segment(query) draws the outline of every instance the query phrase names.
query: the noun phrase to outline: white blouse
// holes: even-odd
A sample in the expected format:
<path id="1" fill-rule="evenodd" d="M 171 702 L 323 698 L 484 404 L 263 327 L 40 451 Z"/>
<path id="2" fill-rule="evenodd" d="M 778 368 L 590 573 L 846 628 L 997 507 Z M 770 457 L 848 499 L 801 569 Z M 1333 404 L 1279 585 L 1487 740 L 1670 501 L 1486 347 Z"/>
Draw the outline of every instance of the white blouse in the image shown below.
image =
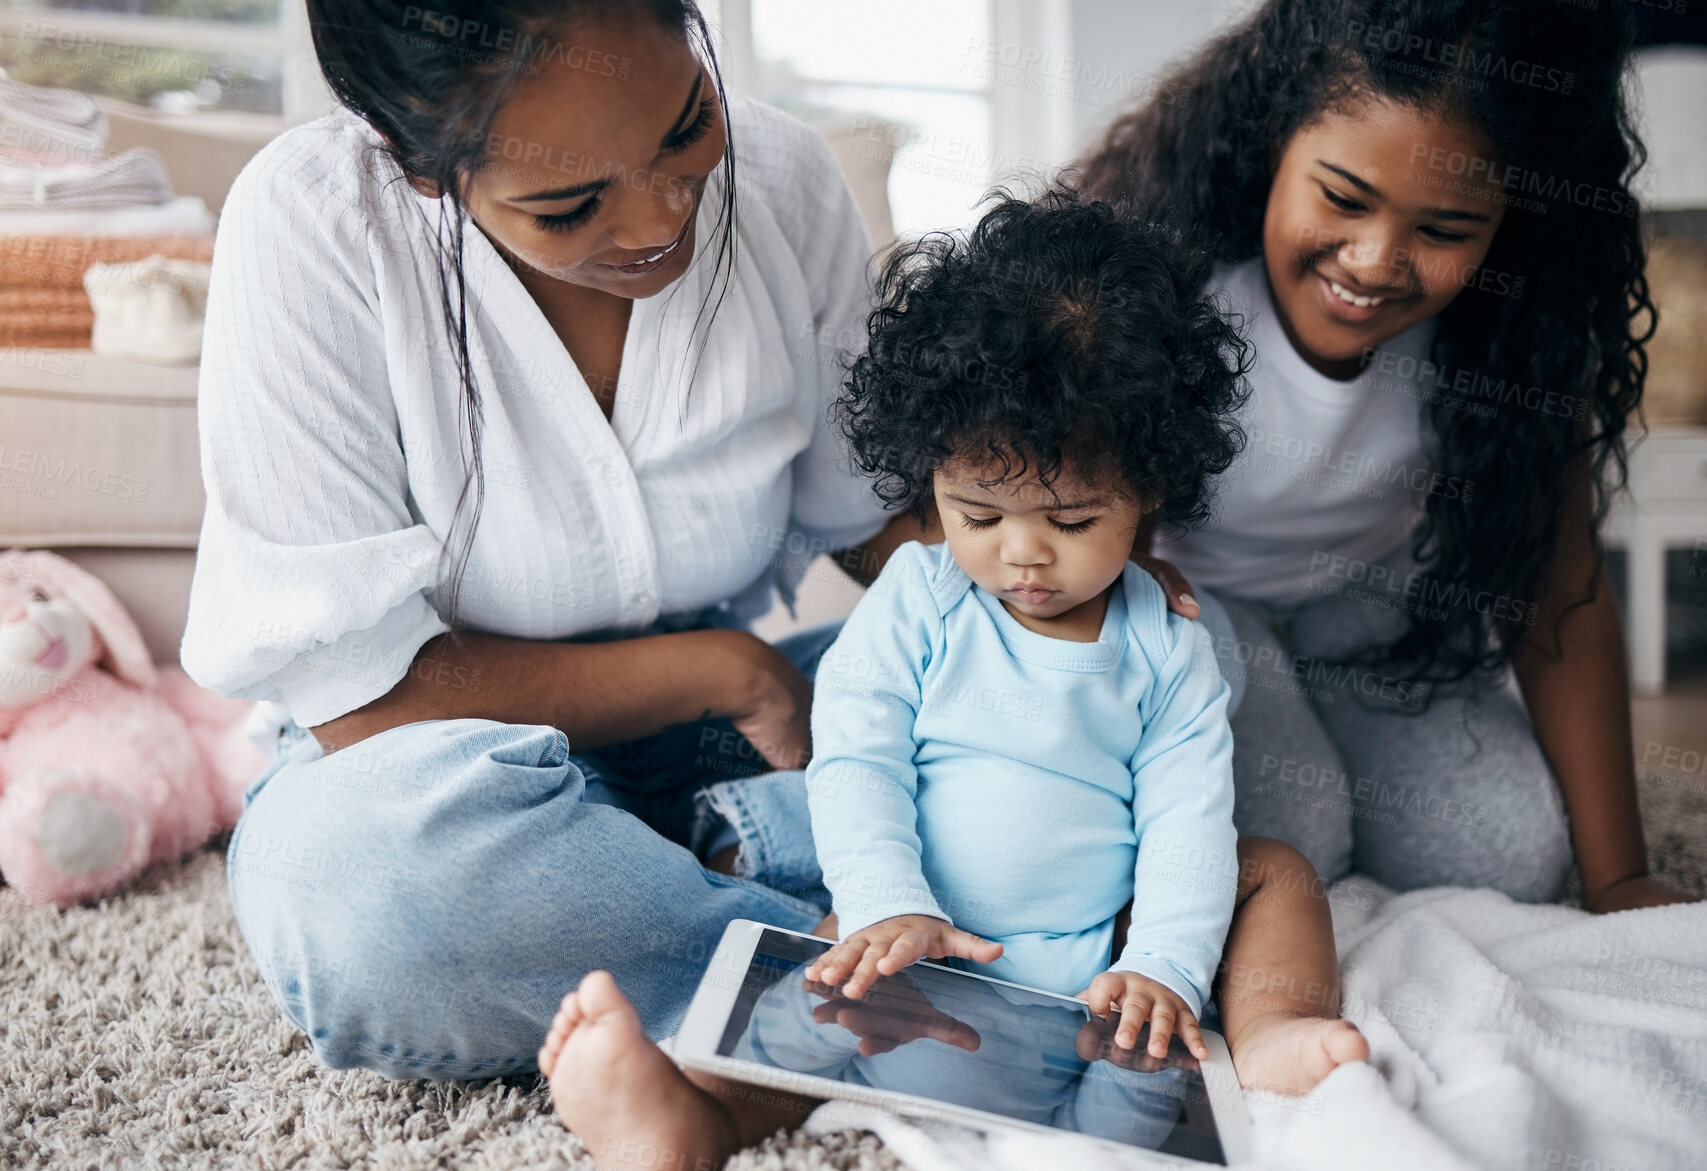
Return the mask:
<path id="1" fill-rule="evenodd" d="M 826 413 L 841 384 L 839 351 L 864 338 L 870 247 L 856 208 L 824 140 L 780 111 L 731 96 L 738 207 L 735 270 L 710 328 L 695 323 L 713 280 L 724 168 L 715 171 L 699 210 L 693 266 L 670 289 L 634 304 L 608 422 L 540 308 L 474 224 L 464 231 L 471 365 L 483 398 L 484 504 L 462 582 L 457 616 L 469 628 L 516 638 L 549 639 L 641 629 L 656 619 L 722 604 L 741 620 L 765 612 L 776 588 L 788 599 L 811 551 L 854 546 L 887 520 L 881 501 L 847 463 L 844 441 Z M 198 683 L 230 696 L 282 703 L 299 725 L 316 726 L 383 696 L 404 676 L 422 643 L 446 630 L 443 551 L 464 482 L 462 392 L 441 306 L 435 236 L 439 205 L 405 183 L 366 124 L 342 111 L 282 134 L 242 171 L 224 207 L 215 248 L 199 392 L 200 447 L 207 499 L 181 662 Z M 461 550 L 466 513 L 449 548 Z"/>

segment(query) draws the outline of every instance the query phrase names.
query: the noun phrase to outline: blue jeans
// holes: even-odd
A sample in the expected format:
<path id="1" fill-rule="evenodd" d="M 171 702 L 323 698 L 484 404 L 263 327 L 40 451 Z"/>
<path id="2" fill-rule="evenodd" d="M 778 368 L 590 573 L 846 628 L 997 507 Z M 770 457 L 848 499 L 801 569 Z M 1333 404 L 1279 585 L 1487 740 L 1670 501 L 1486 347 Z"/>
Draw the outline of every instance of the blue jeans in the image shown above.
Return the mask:
<path id="1" fill-rule="evenodd" d="M 679 725 L 647 739 L 575 755 L 557 728 L 456 718 L 403 725 L 326 756 L 310 733 L 287 724 L 269 767 L 250 785 L 228 855 L 229 884 L 237 922 L 277 1003 L 328 1067 L 368 1067 L 395 1078 L 485 1078 L 529 1070 L 560 999 L 590 969 L 611 970 L 654 1039 L 674 1033 L 728 921 L 744 917 L 806 932 L 829 909 L 812 841 L 801 771 L 752 773 L 764 763 L 725 720 Z M 777 645 L 810 678 L 840 623 L 800 633 Z M 740 878 L 708 871 L 702 861 L 730 843 L 739 847 Z"/>

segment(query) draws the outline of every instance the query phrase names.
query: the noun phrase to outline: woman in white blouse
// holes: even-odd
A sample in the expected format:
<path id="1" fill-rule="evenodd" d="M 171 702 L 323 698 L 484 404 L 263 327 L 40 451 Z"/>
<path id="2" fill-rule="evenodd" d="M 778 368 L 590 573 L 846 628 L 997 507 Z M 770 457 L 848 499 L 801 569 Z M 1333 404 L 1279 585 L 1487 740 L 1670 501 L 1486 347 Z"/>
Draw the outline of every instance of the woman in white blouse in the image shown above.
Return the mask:
<path id="1" fill-rule="evenodd" d="M 575 7 L 535 0 L 443 5 L 457 16 L 379 0 L 309 0 L 321 66 L 347 110 L 283 134 L 244 170 L 224 207 L 211 285 L 199 409 L 208 504 L 182 661 L 202 685 L 275 705 L 282 724 L 272 766 L 254 782 L 230 850 L 230 887 L 238 920 L 274 996 L 326 1063 L 413 1077 L 487 1077 L 528 1067 L 566 989 L 595 968 L 613 972 L 652 1038 L 673 1032 L 726 923 L 739 916 L 809 931 L 826 918 L 799 768 L 808 755 L 809 672 L 833 630 L 769 646 L 744 628 L 823 549 L 868 581 L 900 542 L 928 535 L 908 518 L 892 519 L 848 465 L 826 411 L 840 380 L 839 351 L 864 334 L 869 244 L 826 144 L 784 114 L 723 93 L 698 14 L 685 0 Z M 1307 877 L 1262 893 L 1256 865 L 1242 883 L 1246 967 L 1293 972 L 1304 1016 L 1336 1015 L 1331 934 Z M 1271 851 L 1268 866 L 1308 865 Z"/>
<path id="2" fill-rule="evenodd" d="M 610 22 L 597 52 L 538 20 L 505 39 L 522 67 L 483 80 L 467 55 L 500 33 L 425 22 L 402 5 L 338 5 L 337 30 L 314 23 L 323 66 L 348 109 L 282 135 L 245 168 L 224 208 L 210 294 L 200 405 L 207 508 L 182 660 L 204 686 L 279 705 L 288 717 L 272 771 L 257 782 L 232 851 L 231 889 L 241 924 L 280 1003 L 330 1065 L 363 1064 L 413 1076 L 496 1074 L 531 1058 L 571 971 L 609 967 L 664 1034 L 672 1030 L 723 923 L 740 915 L 807 930 L 823 919 L 802 793 L 791 771 L 694 791 L 765 767 L 798 768 L 808 748 L 809 667 L 825 633 L 774 648 L 741 628 L 800 577 L 806 549 L 852 550 L 848 564 L 872 566 L 917 528 L 891 526 L 876 495 L 848 469 L 826 415 L 840 375 L 833 350 L 863 329 L 870 245 L 825 142 L 778 111 L 730 97 L 685 33 L 648 17 Z M 372 975 L 370 897 L 403 932 L 386 954 L 427 999 L 486 997 L 509 1026 L 393 1050 L 385 1033 L 344 1026 L 351 998 L 390 999 L 315 969 L 350 962 Z M 405 78 L 442 95 L 434 70 L 476 92 L 508 79 L 513 94 L 477 132 L 450 97 L 416 111 Z M 708 871 L 698 862 L 739 848 L 748 882 Z M 670 920 L 637 921 L 637 905 L 672 906 Z M 463 978 L 473 964 L 504 969 L 506 981 Z M 355 12 L 375 22 L 367 43 L 349 31 Z M 359 59 L 375 43 L 394 45 L 394 60 Z M 575 890 L 572 901 L 524 897 Z"/>

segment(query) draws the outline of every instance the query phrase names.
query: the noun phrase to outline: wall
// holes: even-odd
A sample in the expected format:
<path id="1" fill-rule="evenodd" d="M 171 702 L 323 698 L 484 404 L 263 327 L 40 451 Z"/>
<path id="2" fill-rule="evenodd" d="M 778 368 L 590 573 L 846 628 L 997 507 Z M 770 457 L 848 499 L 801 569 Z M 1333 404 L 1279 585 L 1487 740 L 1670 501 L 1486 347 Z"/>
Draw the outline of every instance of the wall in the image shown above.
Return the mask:
<path id="1" fill-rule="evenodd" d="M 1638 174 L 1635 190 L 1645 205 L 1656 209 L 1707 208 L 1707 118 L 1707 49 L 1689 46 L 1670 46 L 1644 50 L 1639 56 L 1632 99 L 1638 110 L 1638 124 L 1650 154 L 1648 166 Z"/>
<path id="2" fill-rule="evenodd" d="M 1077 76 L 1081 79 L 1072 117 L 1072 147 L 1075 155 L 1093 143 L 1116 114 L 1131 107 L 1153 92 L 1159 74 L 1168 66 L 1190 54 L 1200 44 L 1256 6 L 1248 0 L 1070 0 L 1070 32 Z"/>

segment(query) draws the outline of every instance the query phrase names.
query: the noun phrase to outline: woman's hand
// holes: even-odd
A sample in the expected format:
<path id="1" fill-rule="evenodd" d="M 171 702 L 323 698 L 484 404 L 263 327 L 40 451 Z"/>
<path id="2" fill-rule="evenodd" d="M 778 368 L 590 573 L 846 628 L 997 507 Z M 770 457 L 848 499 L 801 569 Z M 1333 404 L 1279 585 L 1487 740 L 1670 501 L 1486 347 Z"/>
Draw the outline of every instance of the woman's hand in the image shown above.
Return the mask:
<path id="1" fill-rule="evenodd" d="M 803 769 L 811 758 L 810 713 L 813 689 L 799 669 L 774 647 L 753 635 L 739 631 L 718 631 L 717 635 L 726 639 L 710 680 L 715 698 L 707 709 L 710 715 L 729 719 L 773 768 L 781 770 Z"/>
<path id="2" fill-rule="evenodd" d="M 1605 913 L 1663 905 L 1698 902 L 1700 899 L 1649 875 L 1637 875 L 1610 884 L 1591 897 L 1584 898 L 1589 911 Z"/>
<path id="3" fill-rule="evenodd" d="M 1166 594 L 1170 610 L 1188 619 L 1197 619 L 1200 614 L 1200 608 L 1193 595 L 1189 584 L 1179 570 L 1171 562 L 1143 553 L 1135 552 L 1130 559 L 1157 580 Z"/>
<path id="4" fill-rule="evenodd" d="M 1119 1009 L 1119 1021 L 1114 1040 L 1117 1048 L 1130 1050 L 1136 1045 L 1139 1029 L 1147 1020 L 1150 1026 L 1147 1051 L 1151 1057 L 1166 1057 L 1171 1036 L 1176 1030 L 1192 1054 L 1200 1059 L 1207 1059 L 1208 1052 L 1195 1017 L 1180 997 L 1163 984 L 1132 971 L 1107 971 L 1097 976 L 1089 988 L 1079 994 L 1095 1015 L 1106 1016 L 1113 1009 Z"/>
<path id="5" fill-rule="evenodd" d="M 834 986 L 847 977 L 839 992 L 849 999 L 859 999 L 879 975 L 890 976 L 920 959 L 954 956 L 987 964 L 1002 955 L 1002 946 L 954 927 L 945 920 L 929 915 L 913 914 L 890 917 L 850 935 L 807 967 L 806 979 Z"/>

